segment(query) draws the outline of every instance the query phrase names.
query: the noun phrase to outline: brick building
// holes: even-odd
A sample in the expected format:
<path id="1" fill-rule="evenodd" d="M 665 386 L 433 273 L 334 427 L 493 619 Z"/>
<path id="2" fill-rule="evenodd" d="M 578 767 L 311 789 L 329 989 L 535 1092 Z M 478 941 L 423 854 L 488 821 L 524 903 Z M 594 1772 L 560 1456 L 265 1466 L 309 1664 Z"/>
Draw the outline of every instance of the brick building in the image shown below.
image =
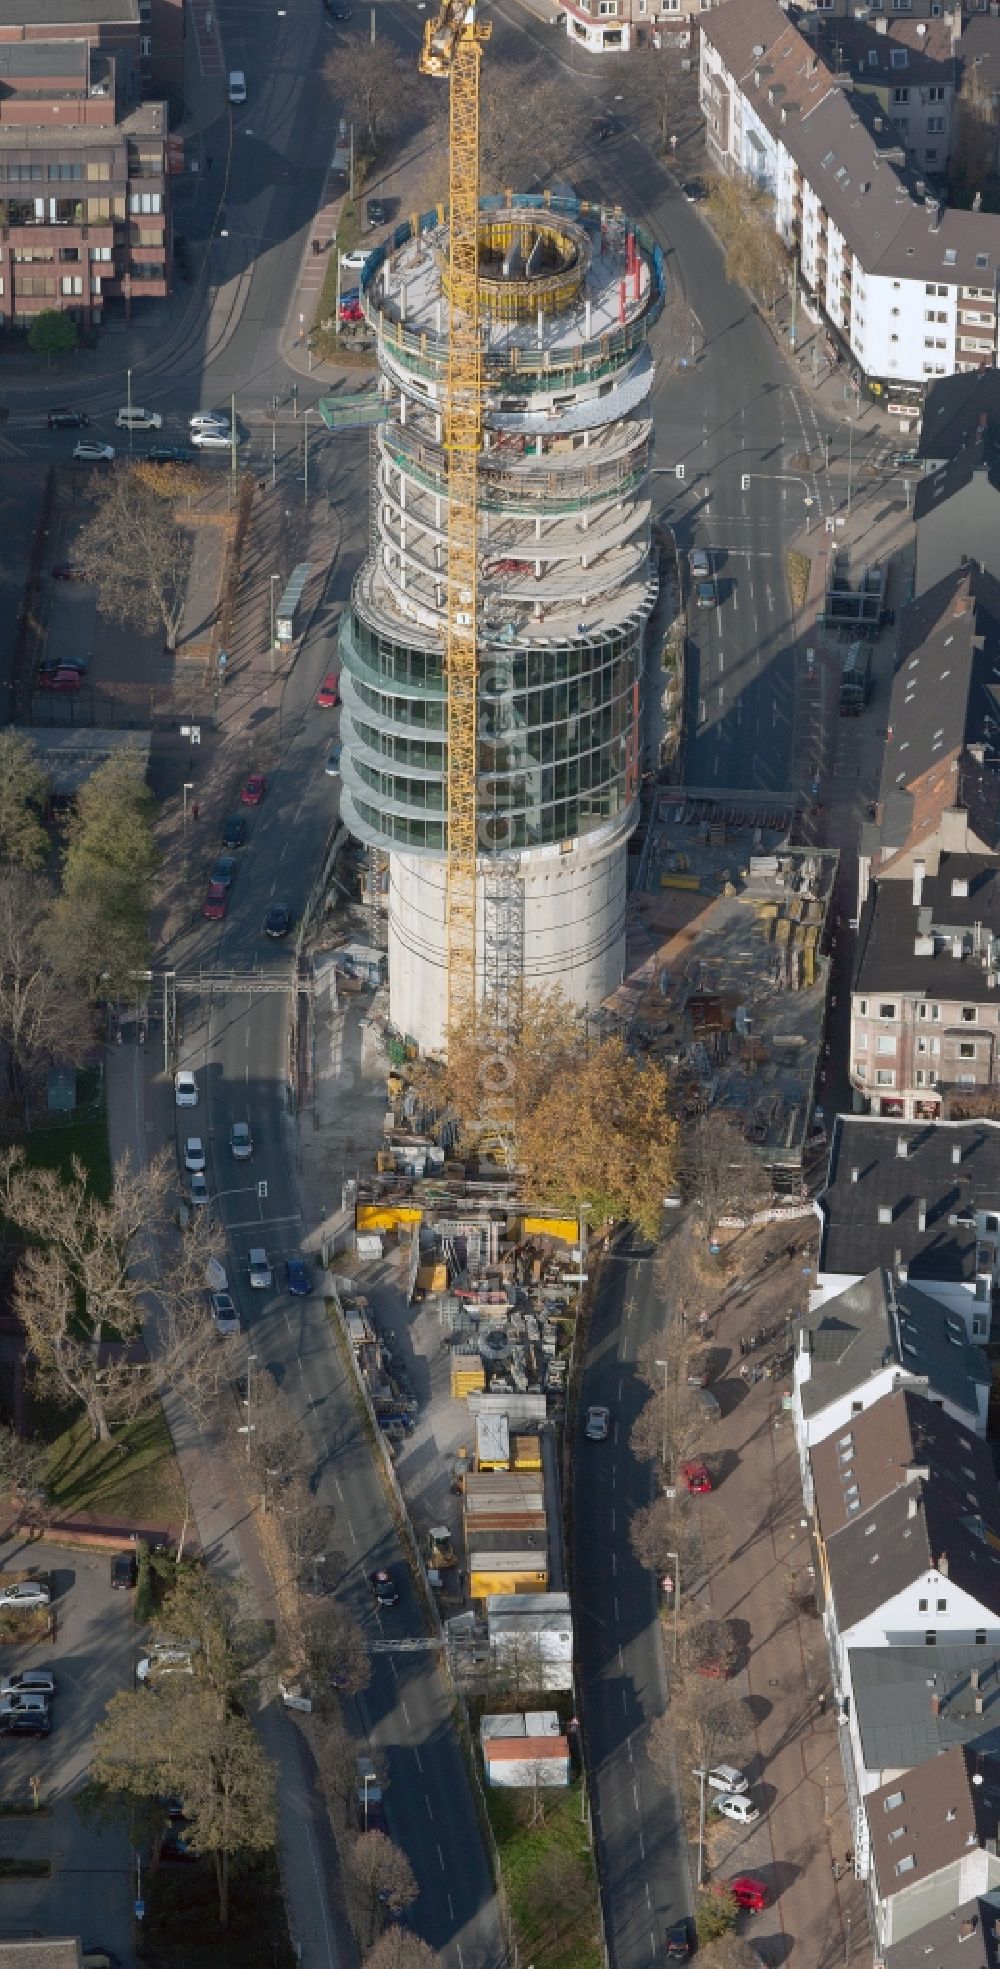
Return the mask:
<path id="1" fill-rule="evenodd" d="M 138 68 L 143 96 L 153 99 L 175 95 L 179 100 L 183 89 L 185 14 L 183 0 L 17 0 L 15 20 L 0 19 L 0 44 L 59 39 L 84 40 L 93 47 L 129 55 Z"/>
<path id="2" fill-rule="evenodd" d="M 128 51 L 102 48 L 87 39 L 8 42 L 0 47 L 0 322 L 26 328 L 37 314 L 53 307 L 70 311 L 83 329 L 101 326 L 109 305 L 130 319 L 136 302 L 168 295 L 171 257 L 166 104 L 140 101 L 138 69 Z"/>

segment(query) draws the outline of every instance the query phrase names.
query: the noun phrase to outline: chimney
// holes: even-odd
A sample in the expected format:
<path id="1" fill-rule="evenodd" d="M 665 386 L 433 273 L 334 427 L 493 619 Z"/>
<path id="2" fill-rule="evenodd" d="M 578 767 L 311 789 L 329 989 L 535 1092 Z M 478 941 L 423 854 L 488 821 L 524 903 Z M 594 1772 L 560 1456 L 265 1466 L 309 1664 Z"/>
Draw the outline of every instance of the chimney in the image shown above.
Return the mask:
<path id="1" fill-rule="evenodd" d="M 912 897 L 913 907 L 921 906 L 923 888 L 926 872 L 926 865 L 923 859 L 916 859 L 913 865 L 912 890 Z"/>
<path id="2" fill-rule="evenodd" d="M 956 1167 L 960 1164 L 962 1156 L 961 1143 L 955 1143 L 952 1147 L 952 1162 Z"/>
<path id="3" fill-rule="evenodd" d="M 930 1710 L 932 1717 L 939 1718 L 941 1711 L 941 1701 L 938 1693 L 933 1693 L 930 1699 Z"/>
<path id="4" fill-rule="evenodd" d="M 974 1692 L 979 1690 L 981 1685 L 981 1672 L 979 1668 L 975 1666 L 970 1672 L 970 1687 Z"/>
<path id="5" fill-rule="evenodd" d="M 893 1213 L 891 1204 L 879 1204 L 877 1210 L 877 1222 L 880 1224 L 891 1224 Z"/>
<path id="6" fill-rule="evenodd" d="M 903 1159 L 907 1158 L 909 1150 L 909 1140 L 904 1134 L 897 1137 L 896 1153 L 898 1158 Z"/>
<path id="7" fill-rule="evenodd" d="M 918 1230 L 922 1233 L 926 1231 L 927 1199 L 921 1198 L 918 1203 Z"/>
<path id="8" fill-rule="evenodd" d="M 912 1520 L 918 1516 L 920 1508 L 920 1499 L 919 1494 L 915 1494 L 908 1499 L 908 1519 Z"/>
<path id="9" fill-rule="evenodd" d="M 858 1166 L 852 1166 L 851 1171 L 851 1180 L 852 1184 L 856 1184 L 859 1180 L 860 1170 Z"/>
<path id="10" fill-rule="evenodd" d="M 949 1565 L 947 1553 L 943 1551 L 938 1557 L 936 1570 L 944 1578 L 949 1578 Z"/>
<path id="11" fill-rule="evenodd" d="M 974 1696 L 974 1713 L 979 1716 L 984 1715 L 985 1700 L 981 1691 Z"/>

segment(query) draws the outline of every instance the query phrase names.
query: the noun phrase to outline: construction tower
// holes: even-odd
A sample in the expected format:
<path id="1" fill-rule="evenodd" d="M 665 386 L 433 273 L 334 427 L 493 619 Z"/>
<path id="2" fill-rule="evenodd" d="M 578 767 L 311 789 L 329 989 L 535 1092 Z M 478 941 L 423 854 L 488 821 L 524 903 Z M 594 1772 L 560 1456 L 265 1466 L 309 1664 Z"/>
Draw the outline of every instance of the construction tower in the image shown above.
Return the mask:
<path id="1" fill-rule="evenodd" d="M 664 300 L 661 251 L 619 211 L 586 205 L 567 194 L 480 199 L 463 161 L 476 146 L 481 31 L 463 9 L 428 28 L 423 64 L 451 77 L 451 206 L 397 227 L 390 243 L 374 251 L 361 274 L 363 305 L 377 336 L 380 383 L 388 415 L 375 434 L 372 541 L 342 620 L 342 815 L 355 836 L 387 853 L 390 1016 L 398 1031 L 429 1052 L 445 1048 L 449 1021 L 474 1004 L 505 1025 L 515 1019 L 524 989 L 559 986 L 581 1007 L 594 1011 L 624 976 L 627 840 L 638 813 L 644 629 L 657 592 L 650 550 L 649 401 L 655 376 L 646 338 Z"/>

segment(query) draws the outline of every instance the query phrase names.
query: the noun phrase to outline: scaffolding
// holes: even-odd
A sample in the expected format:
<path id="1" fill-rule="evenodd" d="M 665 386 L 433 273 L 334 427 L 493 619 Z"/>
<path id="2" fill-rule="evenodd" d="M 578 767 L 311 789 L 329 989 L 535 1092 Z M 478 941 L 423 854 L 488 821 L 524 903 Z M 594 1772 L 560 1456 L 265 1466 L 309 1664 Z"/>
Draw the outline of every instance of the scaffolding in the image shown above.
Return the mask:
<path id="1" fill-rule="evenodd" d="M 449 335 L 445 438 L 448 467 L 447 623 L 445 665 L 447 689 L 447 981 L 449 1030 L 474 1021 L 476 1010 L 476 888 L 478 733 L 477 468 L 482 439 L 482 348 L 479 312 L 479 128 L 482 49 L 492 30 L 476 21 L 474 0 L 443 0 L 437 19 L 426 24 L 420 64 L 423 73 L 450 78 L 449 231 Z"/>
<path id="2" fill-rule="evenodd" d="M 483 891 L 483 999 L 486 1018 L 498 1031 L 513 1035 L 519 1026 L 522 1002 L 524 918 L 524 888 L 518 861 L 515 856 L 499 855 L 486 862 Z"/>

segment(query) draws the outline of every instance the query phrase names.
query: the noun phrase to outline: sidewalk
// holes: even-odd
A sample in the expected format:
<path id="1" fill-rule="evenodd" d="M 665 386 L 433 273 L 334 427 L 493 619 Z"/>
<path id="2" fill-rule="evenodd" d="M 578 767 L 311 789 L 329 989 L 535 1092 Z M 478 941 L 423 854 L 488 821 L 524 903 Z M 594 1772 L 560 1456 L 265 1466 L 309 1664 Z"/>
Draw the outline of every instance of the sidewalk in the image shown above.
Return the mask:
<path id="1" fill-rule="evenodd" d="M 303 1969 L 355 1969 L 358 1954 L 346 1915 L 338 1857 L 308 1743 L 287 1711 L 272 1694 L 255 1717 L 264 1747 L 276 1768 L 280 1866 L 293 1944 Z M 193 1414 L 169 1387 L 159 1389 L 204 1555 L 219 1572 L 246 1585 L 262 1623 L 277 1621 L 278 1611 L 271 1579 L 260 1553 L 253 1519 L 239 1474 L 203 1420 Z M 132 1042 L 106 1052 L 106 1077 L 110 1147 L 115 1162 L 127 1154 L 136 1168 L 146 1163 L 150 1147 L 173 1133 L 170 1083 L 153 1082 L 153 1058 Z"/>
<path id="2" fill-rule="evenodd" d="M 805 1223 L 740 1236 L 739 1249 L 744 1286 L 733 1286 L 710 1324 L 713 1351 L 727 1362 L 712 1384 L 724 1414 L 713 1431 L 710 1458 L 717 1487 L 701 1508 L 712 1611 L 732 1624 L 744 1667 L 738 1686 L 751 1716 L 748 1776 L 764 1817 L 749 1829 L 720 1824 L 712 1834 L 712 1877 L 761 1872 L 772 1891 L 772 1906 L 753 1921 L 754 1944 L 771 1959 L 802 1969 L 849 1962 L 867 1946 L 864 1890 L 850 1873 L 833 1888 L 833 1867 L 854 1845 L 832 1706 L 824 1631 L 813 1599 L 812 1551 L 803 1511 L 792 1424 L 780 1401 L 790 1376 L 746 1386 L 739 1376 L 740 1339 L 777 1325 L 778 1339 L 754 1352 L 757 1362 L 784 1347 L 788 1315 L 804 1308 L 810 1249 Z"/>

